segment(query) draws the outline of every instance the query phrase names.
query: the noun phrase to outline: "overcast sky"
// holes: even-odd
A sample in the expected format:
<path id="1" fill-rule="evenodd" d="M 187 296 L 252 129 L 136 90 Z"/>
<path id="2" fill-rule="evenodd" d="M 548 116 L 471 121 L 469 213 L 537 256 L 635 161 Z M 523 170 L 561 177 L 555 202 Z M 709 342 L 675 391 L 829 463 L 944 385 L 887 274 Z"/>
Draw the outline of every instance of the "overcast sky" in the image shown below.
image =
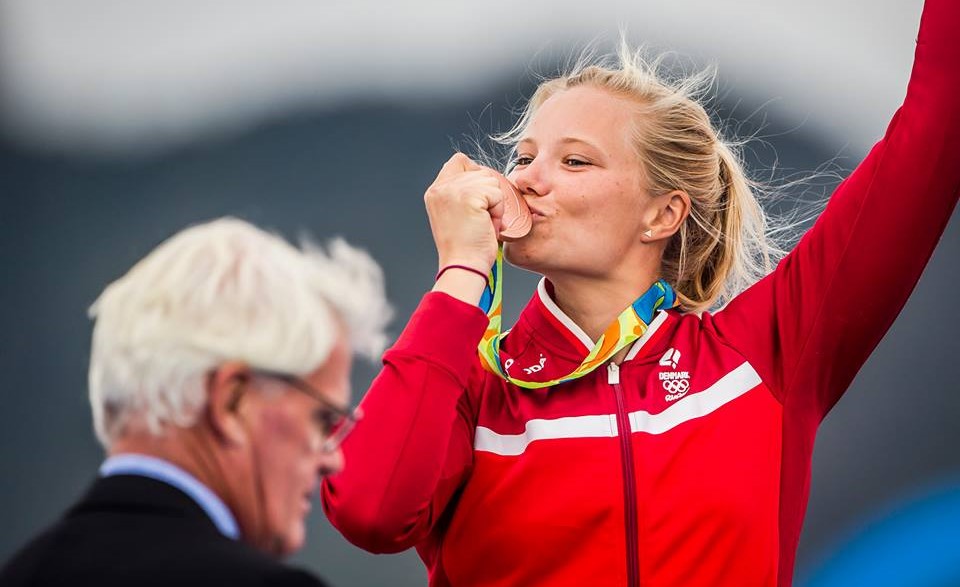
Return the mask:
<path id="1" fill-rule="evenodd" d="M 629 2 L 546 0 L 463 2 L 453 0 L 381 1 L 288 0 L 281 2 L 217 0 L 0 0 L 0 95 L 3 99 L 2 122 L 8 133 L 34 145 L 109 152 L 145 145 L 151 148 L 227 131 L 296 109 L 333 108 L 361 97 L 395 100 L 439 100 L 469 93 L 494 102 L 491 86 L 506 79 L 520 79 L 557 52 L 567 54 L 585 41 L 615 39 L 619 25 L 628 25 L 631 39 L 678 51 L 702 64 L 717 63 L 728 90 L 755 102 L 768 102 L 772 111 L 862 150 L 876 139 L 904 94 L 922 0 L 814 0 L 798 1 L 634 0 Z"/>

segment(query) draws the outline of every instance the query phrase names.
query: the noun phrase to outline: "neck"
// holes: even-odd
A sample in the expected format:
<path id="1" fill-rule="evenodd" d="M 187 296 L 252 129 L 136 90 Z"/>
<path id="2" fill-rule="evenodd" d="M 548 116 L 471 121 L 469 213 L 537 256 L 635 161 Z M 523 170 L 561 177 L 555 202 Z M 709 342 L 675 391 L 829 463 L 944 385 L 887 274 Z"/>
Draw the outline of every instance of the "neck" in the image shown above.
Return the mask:
<path id="1" fill-rule="evenodd" d="M 167 435 L 161 436 L 154 436 L 148 433 L 133 433 L 116 440 L 109 448 L 108 455 L 113 456 L 134 453 L 161 459 L 171 463 L 184 470 L 213 491 L 223 500 L 222 492 L 217 490 L 218 481 L 206 463 L 200 462 L 191 451 L 185 451 Z"/>
<path id="2" fill-rule="evenodd" d="M 225 472 L 230 471 L 233 477 L 244 476 L 243 463 L 228 461 L 215 444 L 215 439 L 209 437 L 199 430 L 168 427 L 159 435 L 155 435 L 145 430 L 132 431 L 113 442 L 108 451 L 109 456 L 131 453 L 141 454 L 165 460 L 177 466 L 193 476 L 221 499 L 232 512 L 240 525 L 243 533 L 247 533 L 242 515 L 241 500 L 247 497 L 237 492 Z"/>
<path id="3" fill-rule="evenodd" d="M 615 319 L 658 279 L 658 274 L 651 271 L 638 271 L 629 275 L 596 277 L 569 275 L 549 276 L 548 278 L 553 287 L 553 298 L 558 307 L 578 325 L 582 328 L 593 341 L 597 341 Z"/>

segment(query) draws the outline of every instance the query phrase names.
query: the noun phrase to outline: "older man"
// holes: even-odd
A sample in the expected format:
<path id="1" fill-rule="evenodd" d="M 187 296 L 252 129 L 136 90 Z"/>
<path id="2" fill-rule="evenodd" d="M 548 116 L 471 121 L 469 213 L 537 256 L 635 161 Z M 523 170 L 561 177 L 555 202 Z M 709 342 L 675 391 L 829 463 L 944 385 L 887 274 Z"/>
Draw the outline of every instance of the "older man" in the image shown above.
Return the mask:
<path id="1" fill-rule="evenodd" d="M 281 564 L 277 559 L 303 546 L 306 517 L 321 476 L 338 471 L 343 465 L 339 444 L 357 418 L 349 406 L 349 374 L 352 350 L 376 357 L 384 344 L 383 328 L 389 316 L 379 268 L 369 257 L 337 240 L 326 253 L 307 246 L 304 251 L 237 219 L 221 219 L 184 230 L 162 244 L 104 291 L 90 310 L 95 320 L 89 382 L 95 431 L 109 454 L 93 487 L 61 520 L 22 549 L 0 572 L 1 585 L 267 585 L 320 585 L 318 578 Z"/>

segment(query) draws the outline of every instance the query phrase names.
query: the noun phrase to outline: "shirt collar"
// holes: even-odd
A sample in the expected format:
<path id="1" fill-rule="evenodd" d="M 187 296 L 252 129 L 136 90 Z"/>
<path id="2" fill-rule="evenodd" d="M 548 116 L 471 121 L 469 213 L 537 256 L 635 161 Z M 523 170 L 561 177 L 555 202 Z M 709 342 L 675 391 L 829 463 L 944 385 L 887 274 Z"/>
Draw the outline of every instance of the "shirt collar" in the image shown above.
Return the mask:
<path id="1" fill-rule="evenodd" d="M 126 453 L 109 457 L 102 464 L 99 470 L 101 477 L 107 477 L 118 475 L 136 475 L 149 478 L 166 483 L 184 492 L 200 506 L 223 535 L 234 540 L 240 537 L 239 528 L 235 518 L 226 505 L 216 494 L 191 474 L 166 460 L 141 454 Z"/>

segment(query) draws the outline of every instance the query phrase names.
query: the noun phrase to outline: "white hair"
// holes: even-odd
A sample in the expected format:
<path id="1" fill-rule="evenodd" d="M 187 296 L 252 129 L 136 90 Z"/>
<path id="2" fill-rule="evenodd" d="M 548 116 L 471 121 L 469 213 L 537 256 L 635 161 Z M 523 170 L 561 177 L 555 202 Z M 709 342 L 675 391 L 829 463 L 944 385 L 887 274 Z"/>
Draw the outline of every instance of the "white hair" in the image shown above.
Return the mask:
<path id="1" fill-rule="evenodd" d="M 327 251 L 306 241 L 300 250 L 283 239 L 235 218 L 223 218 L 182 230 L 156 248 L 119 279 L 107 286 L 88 312 L 95 319 L 89 375 L 89 389 L 96 435 L 106 448 L 121 434 L 132 416 L 144 417 L 150 430 L 158 434 L 162 424 L 191 427 L 206 402 L 205 374 L 227 360 L 243 361 L 253 367 L 306 376 L 324 363 L 343 329 L 356 352 L 375 359 L 386 344 L 384 328 L 393 313 L 385 297 L 382 270 L 370 256 L 339 239 L 331 240 Z"/>

